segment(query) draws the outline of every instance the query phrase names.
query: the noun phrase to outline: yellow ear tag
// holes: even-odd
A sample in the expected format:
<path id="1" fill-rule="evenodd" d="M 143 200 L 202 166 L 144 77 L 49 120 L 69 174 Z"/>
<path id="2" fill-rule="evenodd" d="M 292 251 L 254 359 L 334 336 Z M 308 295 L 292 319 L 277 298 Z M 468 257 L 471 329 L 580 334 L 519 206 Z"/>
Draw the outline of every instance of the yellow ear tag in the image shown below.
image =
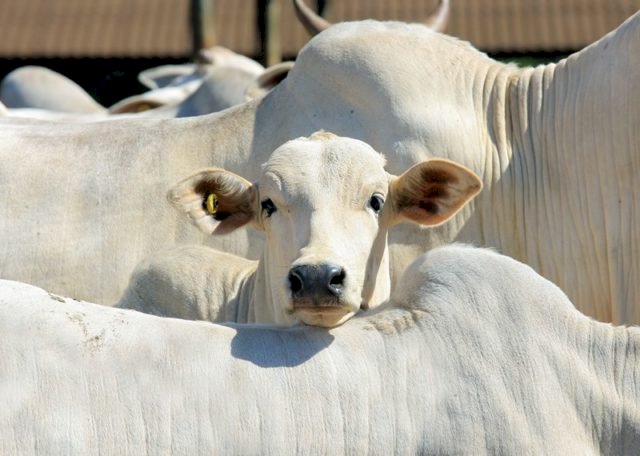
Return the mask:
<path id="1" fill-rule="evenodd" d="M 209 194 L 206 200 L 206 204 L 207 212 L 211 215 L 215 215 L 217 211 L 218 205 L 218 200 L 216 195 L 212 193 L 210 194 Z"/>

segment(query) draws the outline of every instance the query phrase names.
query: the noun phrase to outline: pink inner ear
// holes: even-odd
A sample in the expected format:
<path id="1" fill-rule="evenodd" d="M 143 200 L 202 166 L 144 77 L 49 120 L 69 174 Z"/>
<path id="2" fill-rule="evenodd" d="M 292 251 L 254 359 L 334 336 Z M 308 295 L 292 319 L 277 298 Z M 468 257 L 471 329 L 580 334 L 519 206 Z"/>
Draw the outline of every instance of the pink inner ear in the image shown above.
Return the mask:
<path id="1" fill-rule="evenodd" d="M 245 225 L 251 221 L 251 216 L 244 212 L 239 212 L 232 214 L 226 214 L 223 220 L 220 220 L 216 228 L 214 229 L 213 234 L 217 235 L 221 235 L 226 234 L 232 231 Z"/>
<path id="2" fill-rule="evenodd" d="M 416 165 L 403 174 L 393 185 L 395 204 L 399 216 L 427 226 L 439 225 L 455 214 L 459 208 L 465 204 L 474 192 L 472 182 L 466 183 L 463 176 L 458 175 L 456 165 L 448 162 L 442 164 L 437 160 L 428 161 Z"/>
<path id="3" fill-rule="evenodd" d="M 404 218 L 428 226 L 435 226 L 443 223 L 450 218 L 482 189 L 482 183 L 477 175 L 463 166 L 444 159 L 433 159 L 416 164 L 396 179 L 392 181 L 390 189 L 393 196 L 395 216 L 400 220 Z"/>
<path id="4" fill-rule="evenodd" d="M 428 183 L 422 187 L 423 193 L 423 199 L 445 199 L 449 198 L 448 186 L 440 183 Z"/>
<path id="5" fill-rule="evenodd" d="M 249 182 L 234 174 L 219 169 L 211 168 L 195 174 L 176 186 L 169 197 L 178 209 L 185 212 L 196 226 L 206 233 L 219 235 L 230 232 L 248 223 L 252 222 L 255 211 L 253 207 L 255 191 Z M 215 194 L 215 210 L 212 212 L 207 202 L 208 197 Z"/>
<path id="6" fill-rule="evenodd" d="M 401 213 L 404 218 L 413 221 L 413 222 L 427 226 L 433 226 L 441 224 L 448 219 L 451 214 L 447 214 L 446 211 L 442 214 L 441 206 L 434 202 L 427 202 L 426 204 L 420 203 L 419 205 L 405 208 Z"/>
<path id="7" fill-rule="evenodd" d="M 414 186 L 407 186 L 400 189 L 396 199 L 398 209 L 402 212 L 421 210 L 433 215 L 438 214 L 441 206 L 443 202 L 450 198 L 450 193 L 446 185 L 451 181 L 444 180 L 426 181 L 420 181 L 416 180 Z M 444 176 L 439 175 L 440 179 Z"/>
<path id="8" fill-rule="evenodd" d="M 420 201 L 419 206 L 420 208 L 430 214 L 434 215 L 438 214 L 439 210 L 439 205 L 434 201 L 429 201 L 431 200 L 427 201 Z"/>
<path id="9" fill-rule="evenodd" d="M 427 163 L 420 167 L 420 179 L 423 185 L 437 185 L 439 184 L 454 185 L 458 183 L 459 179 L 455 174 L 448 170 L 444 169 L 440 166 L 431 164 L 427 162 Z"/>

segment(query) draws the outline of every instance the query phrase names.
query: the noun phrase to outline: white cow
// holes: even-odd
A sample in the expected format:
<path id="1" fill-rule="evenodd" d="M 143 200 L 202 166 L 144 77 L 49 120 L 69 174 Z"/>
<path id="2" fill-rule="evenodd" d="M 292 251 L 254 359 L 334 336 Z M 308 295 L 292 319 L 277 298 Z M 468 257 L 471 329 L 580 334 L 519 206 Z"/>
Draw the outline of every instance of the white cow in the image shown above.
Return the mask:
<path id="1" fill-rule="evenodd" d="M 24 66 L 13 71 L 5 77 L 0 85 L 0 99 L 9 107 L 9 115 L 16 117 L 26 117 L 44 120 L 79 121 L 107 120 L 110 114 L 134 113 L 169 104 L 175 105 L 182 102 L 202 84 L 205 75 L 194 71 L 182 77 L 175 77 L 172 84 L 130 97 L 115 104 L 109 110 L 98 103 L 80 86 L 65 76 L 47 68 L 36 66 Z"/>
<path id="2" fill-rule="evenodd" d="M 106 109 L 97 102 L 79 85 L 65 76 L 50 69 L 38 66 L 23 66 L 14 70 L 4 77 L 0 85 L 0 100 L 9 108 L 33 108 L 66 113 L 84 113 L 88 114 L 105 113 Z"/>
<path id="3" fill-rule="evenodd" d="M 138 75 L 138 81 L 143 85 L 150 89 L 156 89 L 168 86 L 175 83 L 179 78 L 183 78 L 192 74 L 197 70 L 197 63 L 185 63 L 181 64 L 170 64 L 149 68 L 141 71 Z"/>
<path id="4" fill-rule="evenodd" d="M 113 114 L 146 111 L 146 115 L 161 117 L 187 117 L 217 112 L 245 101 L 245 91 L 265 72 L 265 68 L 257 62 L 223 47 L 217 46 L 199 51 L 197 64 L 190 74 L 178 76 L 169 83 L 147 92 L 129 97 L 110 107 L 109 111 Z M 157 73 L 141 73 L 141 79 L 147 81 Z M 154 72 L 160 72 L 157 67 Z M 170 70 L 163 67 L 165 72 Z"/>
<path id="5" fill-rule="evenodd" d="M 269 67 L 253 81 L 248 86 L 245 91 L 245 101 L 247 101 L 263 97 L 286 77 L 295 63 L 291 61 L 285 61 L 273 65 Z"/>
<path id="6" fill-rule="evenodd" d="M 362 308 L 374 307 L 389 299 L 390 281 L 386 234 L 391 226 L 404 221 L 433 227 L 445 222 L 480 191 L 482 184 L 477 176 L 460 165 L 444 160 L 428 160 L 414 166 L 399 177 L 388 175 L 384 169 L 384 158 L 363 142 L 318 131 L 308 138 L 293 140 L 278 148 L 263 166 L 258 182 L 252 184 L 236 174 L 220 169 L 205 169 L 177 184 L 169 193 L 170 202 L 206 234 L 225 234 L 243 226 L 251 226 L 266 233 L 265 246 L 259 261 L 251 261 L 204 247 L 177 247 L 143 263 L 134 274 L 129 287 L 118 305 L 164 316 L 221 321 L 291 324 L 298 320 L 308 324 L 330 327 L 341 324 Z"/>
<path id="7" fill-rule="evenodd" d="M 136 117 L 168 118 L 197 116 L 220 111 L 239 104 L 245 101 L 262 97 L 284 79 L 293 66 L 293 62 L 283 62 L 259 71 L 248 71 L 240 67 L 218 66 L 197 71 L 175 81 L 173 85 L 169 85 L 126 98 L 112 106 L 109 111 L 90 113 L 74 113 L 35 108 L 16 108 L 0 111 L 1 115 L 51 121 L 85 123 Z"/>
<path id="8" fill-rule="evenodd" d="M 640 15 L 636 14 L 611 34 L 557 64 L 521 69 L 494 61 L 460 40 L 414 25 L 369 21 L 337 24 L 312 39 L 300 53 L 288 77 L 264 98 L 214 115 L 172 120 L 139 119 L 81 126 L 37 123 L 0 118 L 0 183 L 4 197 L 0 202 L 0 277 L 40 284 L 52 291 L 101 302 L 115 302 L 121 294 L 136 263 L 161 247 L 178 243 L 200 243 L 204 239 L 189 230 L 167 209 L 164 194 L 169 186 L 193 170 L 209 166 L 221 167 L 254 180 L 271 152 L 286 141 L 324 129 L 368 143 L 388 158 L 387 170 L 396 175 L 418 162 L 436 156 L 459 162 L 482 177 L 484 190 L 468 210 L 463 209 L 444 225 L 428 231 L 404 224 L 390 231 L 390 258 L 393 281 L 414 257 L 429 248 L 456 240 L 492 246 L 529 264 L 562 287 L 584 312 L 603 320 L 640 323 L 640 230 L 640 211 L 635 209 L 640 193 L 640 105 L 634 98 L 640 91 L 640 65 L 630 57 L 640 45 Z M 227 252 L 257 256 L 262 239 L 239 233 L 210 239 L 207 243 Z"/>
<path id="9" fill-rule="evenodd" d="M 108 112 L 110 114 L 140 113 L 154 110 L 160 107 L 177 105 L 183 102 L 196 91 L 202 84 L 205 78 L 205 74 L 195 72 L 182 80 L 178 83 L 136 94 L 123 99 L 115 103 L 109 107 Z"/>
<path id="10" fill-rule="evenodd" d="M 361 314 L 331 331 L 305 326 L 282 329 L 246 326 L 227 326 L 165 318 L 64 299 L 23 283 L 0 281 L 0 403 L 0 454 L 217 454 L 319 454 L 639 454 L 640 441 L 640 330 L 595 322 L 576 311 L 563 292 L 525 265 L 487 250 L 453 246 L 434 249 L 409 268 L 390 303 Z"/>
<path id="11" fill-rule="evenodd" d="M 296 15 L 301 23 L 310 35 L 315 35 L 325 30 L 333 24 L 318 15 L 301 0 L 293 0 L 293 5 Z M 438 5 L 435 9 L 422 20 L 423 24 L 436 31 L 444 31 L 448 25 L 450 9 L 450 0 L 439 0 Z"/>
<path id="12" fill-rule="evenodd" d="M 247 91 L 255 97 L 262 95 L 285 77 L 292 63 L 267 69 L 253 60 L 222 47 L 217 46 L 199 51 L 197 64 L 167 65 L 146 70 L 140 73 L 139 77 L 142 82 L 153 87 L 150 91 L 128 97 L 112 105 L 108 110 L 96 102 L 77 84 L 60 74 L 43 67 L 27 66 L 15 70 L 4 79 L 0 88 L 0 100 L 5 101 L 10 110 L 9 115 L 16 117 L 28 117 L 45 120 L 90 122 L 110 119 L 109 115 L 134 114 L 161 118 L 194 116 L 220 111 L 245 101 Z"/>

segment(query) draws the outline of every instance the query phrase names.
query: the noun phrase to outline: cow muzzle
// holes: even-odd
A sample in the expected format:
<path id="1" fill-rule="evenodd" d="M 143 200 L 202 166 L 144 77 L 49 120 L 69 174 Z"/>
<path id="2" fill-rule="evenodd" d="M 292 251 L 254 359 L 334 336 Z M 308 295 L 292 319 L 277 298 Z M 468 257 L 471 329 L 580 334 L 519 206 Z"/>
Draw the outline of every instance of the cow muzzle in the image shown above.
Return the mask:
<path id="1" fill-rule="evenodd" d="M 354 309 L 343 301 L 346 273 L 343 268 L 334 264 L 315 264 L 311 265 L 298 265 L 289 270 L 288 279 L 294 314 L 306 324 L 327 327 L 332 327 L 340 324 L 355 313 Z"/>

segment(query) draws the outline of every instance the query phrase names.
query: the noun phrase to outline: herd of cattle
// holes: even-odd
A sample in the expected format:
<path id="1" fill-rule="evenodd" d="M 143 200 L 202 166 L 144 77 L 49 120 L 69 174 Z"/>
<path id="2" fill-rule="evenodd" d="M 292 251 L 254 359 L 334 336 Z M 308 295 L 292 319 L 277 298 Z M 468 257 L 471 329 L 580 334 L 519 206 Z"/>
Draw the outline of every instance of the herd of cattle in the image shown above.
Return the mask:
<path id="1" fill-rule="evenodd" d="M 269 68 L 223 48 L 204 49 L 195 64 L 159 67 L 139 74 L 149 91 L 105 108 L 67 78 L 44 68 L 24 67 L 7 76 L 0 87 L 0 238 L 0 398 L 0 454 L 9 454 L 270 453 L 398 453 L 637 454 L 640 450 L 640 328 L 626 325 L 640 324 L 640 109 L 639 12 L 602 39 L 556 64 L 522 69 L 495 61 L 463 41 L 439 32 L 446 20 L 448 0 L 425 25 L 370 21 L 327 24 L 297 0 L 293 2 L 303 23 L 316 34 L 294 61 Z"/>

